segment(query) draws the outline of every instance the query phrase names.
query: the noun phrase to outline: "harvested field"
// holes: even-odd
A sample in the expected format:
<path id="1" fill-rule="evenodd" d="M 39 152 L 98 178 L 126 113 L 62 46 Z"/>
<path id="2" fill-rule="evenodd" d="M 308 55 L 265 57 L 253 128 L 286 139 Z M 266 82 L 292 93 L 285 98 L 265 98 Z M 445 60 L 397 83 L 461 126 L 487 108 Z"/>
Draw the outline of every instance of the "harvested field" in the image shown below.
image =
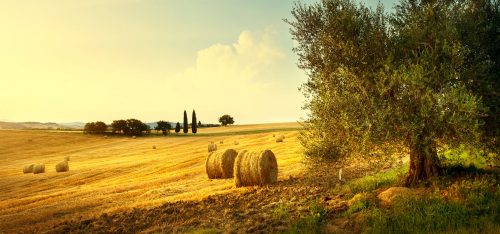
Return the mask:
<path id="1" fill-rule="evenodd" d="M 184 201 L 199 201 L 210 195 L 229 193 L 239 190 L 234 187 L 232 179 L 212 180 L 208 179 L 205 172 L 205 161 L 207 157 L 206 143 L 211 141 L 218 142 L 222 140 L 230 142 L 239 141 L 239 145 L 228 144 L 219 146 L 220 152 L 230 148 L 240 151 L 244 149 L 254 151 L 269 149 L 276 154 L 279 167 L 278 182 L 302 173 L 304 168 L 302 150 L 297 138 L 299 132 L 293 129 L 284 131 L 279 123 L 276 127 L 270 124 L 265 132 L 252 133 L 252 126 L 236 126 L 207 129 L 199 129 L 199 135 L 192 137 L 188 136 L 152 137 L 112 137 L 92 136 L 78 133 L 0 130 L 0 201 L 0 230 L 7 232 L 24 232 L 36 230 L 46 230 L 65 220 L 98 217 L 105 213 L 124 212 L 135 208 L 148 209 L 160 206 L 167 202 Z M 23 174 L 22 167 L 36 162 L 45 164 L 47 172 L 40 174 Z M 71 158 L 71 169 L 64 173 L 57 173 L 54 166 L 67 156 Z M 286 134 L 287 144 L 277 144 L 268 134 L 275 128 L 281 129 L 275 134 Z M 256 130 L 265 130 L 265 125 L 257 125 Z M 234 132 L 246 132 L 243 136 Z M 156 150 L 152 149 L 152 145 L 158 146 Z M 216 136 L 210 134 L 217 131 Z"/>

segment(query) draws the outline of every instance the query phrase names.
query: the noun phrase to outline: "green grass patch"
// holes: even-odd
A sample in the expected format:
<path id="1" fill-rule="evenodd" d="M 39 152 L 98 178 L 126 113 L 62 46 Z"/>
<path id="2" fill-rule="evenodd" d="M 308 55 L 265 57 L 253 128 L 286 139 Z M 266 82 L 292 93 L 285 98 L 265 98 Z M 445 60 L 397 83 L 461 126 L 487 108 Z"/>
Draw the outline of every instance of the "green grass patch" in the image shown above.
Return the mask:
<path id="1" fill-rule="evenodd" d="M 318 203 L 311 203 L 309 210 L 309 215 L 302 218 L 297 222 L 291 225 L 285 233 L 292 234 L 311 234 L 322 233 L 323 226 L 324 226 L 327 214 L 325 207 Z"/>
<path id="2" fill-rule="evenodd" d="M 289 207 L 290 207 L 288 203 L 281 202 L 274 208 L 273 213 L 274 218 L 278 219 L 279 220 L 287 220 L 289 217 L 290 211 Z"/>
<path id="3" fill-rule="evenodd" d="M 384 172 L 378 173 L 373 175 L 369 175 L 352 181 L 347 184 L 352 193 L 355 194 L 365 192 L 370 192 L 377 189 L 384 187 L 388 187 L 392 186 L 401 180 L 408 171 L 408 165 L 401 166 L 402 167 Z"/>
<path id="4" fill-rule="evenodd" d="M 370 233 L 446 233 L 457 232 L 488 233 L 495 230 L 494 228 L 500 226 L 500 186 L 496 175 L 485 175 L 480 177 L 465 179 L 457 182 L 449 187 L 451 196 L 447 197 L 436 195 L 429 197 L 417 197 L 402 199 L 397 199 L 386 209 L 373 208 L 366 211 Z"/>
<path id="5" fill-rule="evenodd" d="M 361 211 L 374 206 L 374 205 L 371 201 L 364 199 L 354 202 L 351 206 L 350 205 L 347 211 L 345 211 L 343 215 L 346 216 L 350 216 L 353 214 Z"/>

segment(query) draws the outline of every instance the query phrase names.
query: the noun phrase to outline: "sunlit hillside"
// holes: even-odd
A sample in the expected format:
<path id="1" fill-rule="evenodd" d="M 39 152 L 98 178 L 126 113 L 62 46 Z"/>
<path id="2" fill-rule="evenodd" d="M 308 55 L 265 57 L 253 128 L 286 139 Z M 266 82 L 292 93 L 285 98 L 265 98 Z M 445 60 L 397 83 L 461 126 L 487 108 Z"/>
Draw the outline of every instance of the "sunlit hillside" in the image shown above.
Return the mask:
<path id="1" fill-rule="evenodd" d="M 198 200 L 212 194 L 224 193 L 242 189 L 233 188 L 233 179 L 219 180 L 209 180 L 205 172 L 205 160 L 208 154 L 206 145 L 213 140 L 218 146 L 219 151 L 231 148 L 237 150 L 256 150 L 270 149 L 276 154 L 279 167 L 279 181 L 303 172 L 303 159 L 301 147 L 297 140 L 299 124 L 289 123 L 286 124 L 272 124 L 239 126 L 199 129 L 199 135 L 156 137 L 141 137 L 137 138 L 92 136 L 79 133 L 70 133 L 35 131 L 0 131 L 0 230 L 8 232 L 12 231 L 35 230 L 39 227 L 49 226 L 63 220 L 94 216 L 135 207 L 142 208 L 155 207 L 168 201 L 185 200 Z M 47 173 L 34 175 L 22 173 L 23 165 L 45 163 Z M 64 160 L 66 156 L 70 157 L 70 172 L 56 173 L 55 164 Z M 286 136 L 284 143 L 276 143 L 273 134 Z"/>

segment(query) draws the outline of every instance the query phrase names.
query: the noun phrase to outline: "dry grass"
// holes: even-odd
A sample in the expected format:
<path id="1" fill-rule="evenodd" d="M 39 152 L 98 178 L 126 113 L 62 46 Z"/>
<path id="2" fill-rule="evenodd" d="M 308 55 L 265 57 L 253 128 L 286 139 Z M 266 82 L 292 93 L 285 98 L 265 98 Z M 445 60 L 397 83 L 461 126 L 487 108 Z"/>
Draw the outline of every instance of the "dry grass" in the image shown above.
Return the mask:
<path id="1" fill-rule="evenodd" d="M 304 168 L 301 146 L 297 139 L 298 131 L 286 131 L 287 144 L 276 144 L 273 138 L 269 138 L 269 132 L 245 135 L 229 135 L 217 137 L 200 136 L 192 137 L 143 137 L 133 140 L 129 137 L 110 137 L 104 140 L 102 136 L 94 136 L 75 133 L 32 131 L 15 131 L 1 130 L 0 135 L 0 184 L 0 230 L 10 233 L 25 232 L 41 225 L 48 227 L 63 220 L 94 216 L 137 207 L 144 208 L 154 207 L 169 201 L 201 199 L 209 195 L 225 193 L 234 191 L 232 179 L 209 180 L 205 174 L 206 142 L 223 140 L 228 142 L 239 141 L 240 145 L 225 144 L 219 146 L 221 151 L 232 148 L 239 152 L 245 149 L 252 151 L 270 149 L 276 154 L 279 167 L 278 180 L 302 173 Z M 34 162 L 44 163 L 48 168 L 52 168 L 66 156 L 71 157 L 71 170 L 65 173 L 60 173 L 50 170 L 43 174 L 24 174 L 19 169 Z M 233 126 L 210 129 L 199 129 L 200 134 L 210 131 L 228 132 L 245 130 L 252 130 L 252 126 Z M 256 125 L 256 128 L 263 129 L 266 125 Z M 34 139 L 30 144 L 26 144 L 27 139 Z M 156 145 L 158 150 L 152 150 L 151 145 Z M 269 128 L 277 127 L 270 124 Z"/>

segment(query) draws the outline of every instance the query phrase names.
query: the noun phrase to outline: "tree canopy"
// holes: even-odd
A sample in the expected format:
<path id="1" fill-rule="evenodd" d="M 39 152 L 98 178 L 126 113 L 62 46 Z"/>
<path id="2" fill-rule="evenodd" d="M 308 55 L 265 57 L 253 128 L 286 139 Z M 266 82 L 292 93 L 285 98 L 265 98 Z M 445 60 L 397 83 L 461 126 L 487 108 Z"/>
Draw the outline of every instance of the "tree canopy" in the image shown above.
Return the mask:
<path id="1" fill-rule="evenodd" d="M 86 123 L 84 127 L 84 131 L 85 133 L 94 134 L 104 134 L 107 129 L 107 125 L 103 122 L 99 121 L 95 122 L 92 122 Z"/>
<path id="2" fill-rule="evenodd" d="M 137 135 L 141 135 L 145 132 L 149 131 L 150 129 L 149 125 L 146 124 L 139 120 L 135 119 L 129 119 L 125 120 L 114 120 L 112 124 L 111 125 L 113 134 L 114 133 L 122 133 L 126 135 L 132 136 Z"/>
<path id="3" fill-rule="evenodd" d="M 219 118 L 219 122 L 220 122 L 222 126 L 226 126 L 229 125 L 234 124 L 234 119 L 230 115 L 226 114 L 224 115 Z"/>
<path id="4" fill-rule="evenodd" d="M 156 125 L 155 130 L 159 131 L 161 130 L 163 135 L 165 135 L 169 134 L 172 127 L 170 123 L 168 121 L 164 121 L 162 120 L 157 122 L 157 127 Z"/>
<path id="5" fill-rule="evenodd" d="M 485 116 L 494 116 L 497 110 L 490 107 L 499 102 L 494 86 L 498 91 L 498 55 L 490 51 L 497 51 L 500 43 L 492 44 L 491 41 L 498 41 L 498 24 L 493 26 L 486 15 L 491 14 L 498 21 L 499 5 L 497 1 L 407 0 L 399 2 L 393 14 L 388 15 L 380 5 L 373 10 L 349 0 L 324 0 L 319 3 L 308 5 L 297 3 L 292 11 L 293 20 L 285 20 L 290 24 L 292 37 L 298 43 L 294 50 L 299 55 L 299 67 L 307 72 L 309 79 L 301 88 L 307 99 L 306 109 L 311 112 L 306 124 L 306 131 L 301 138 L 307 155 L 312 158 L 338 159 L 354 153 L 365 153 L 386 148 L 393 142 L 403 142 L 410 149 L 410 171 L 406 183 L 410 185 L 440 174 L 441 168 L 436 152 L 443 146 L 461 143 L 477 143 L 482 136 Z M 478 34 L 491 36 L 485 42 L 472 36 Z M 483 98 L 485 90 L 494 97 L 489 101 Z M 477 22 L 478 16 L 483 16 L 483 22 Z M 475 51 L 483 51 L 479 57 Z"/>

